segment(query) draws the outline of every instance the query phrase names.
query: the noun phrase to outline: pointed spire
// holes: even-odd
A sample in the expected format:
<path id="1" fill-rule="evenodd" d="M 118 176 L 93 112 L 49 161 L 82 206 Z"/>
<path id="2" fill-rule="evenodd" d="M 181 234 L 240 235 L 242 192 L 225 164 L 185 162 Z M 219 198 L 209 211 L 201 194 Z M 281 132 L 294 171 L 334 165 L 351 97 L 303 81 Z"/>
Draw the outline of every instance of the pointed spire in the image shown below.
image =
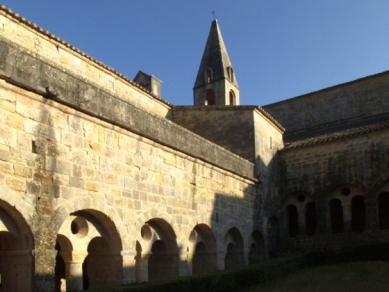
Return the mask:
<path id="1" fill-rule="evenodd" d="M 228 80 L 228 68 L 232 68 L 232 66 L 221 34 L 217 20 L 213 20 L 207 41 L 204 51 L 194 87 L 195 88 L 204 85 L 205 83 L 204 73 L 208 68 L 212 70 L 212 76 L 213 81 L 217 81 L 227 77 Z M 238 86 L 235 77 L 233 83 Z"/>
<path id="2" fill-rule="evenodd" d="M 210 30 L 196 79 L 193 90 L 194 90 L 194 105 L 240 105 L 239 88 L 235 76 L 234 71 L 227 52 L 219 27 L 217 20 L 216 19 L 212 21 Z"/>

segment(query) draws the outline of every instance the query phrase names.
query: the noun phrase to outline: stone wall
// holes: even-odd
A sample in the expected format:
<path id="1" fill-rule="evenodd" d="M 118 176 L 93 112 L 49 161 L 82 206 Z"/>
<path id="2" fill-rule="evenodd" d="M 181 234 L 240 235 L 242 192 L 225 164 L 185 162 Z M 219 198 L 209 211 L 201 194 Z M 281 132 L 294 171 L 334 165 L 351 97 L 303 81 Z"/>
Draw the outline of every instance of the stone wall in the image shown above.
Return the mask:
<path id="1" fill-rule="evenodd" d="M 378 198 L 380 194 L 388 189 L 389 167 L 389 156 L 386 150 L 389 145 L 388 131 L 384 130 L 347 139 L 343 139 L 316 145 L 280 151 L 281 167 L 281 188 L 280 193 L 283 204 L 284 217 L 283 221 L 284 235 L 289 238 L 288 225 L 287 205 L 292 205 L 296 207 L 298 219 L 295 220 L 298 227 L 297 239 L 305 236 L 306 224 L 305 218 L 306 214 L 306 205 L 311 202 L 316 203 L 317 223 L 316 236 L 296 241 L 304 247 L 314 248 L 323 247 L 319 242 L 328 235 L 326 242 L 337 236 L 331 224 L 330 204 L 332 199 L 338 199 L 343 210 L 343 224 L 341 233 L 353 233 L 357 234 L 346 236 L 340 235 L 343 246 L 347 244 L 347 237 L 352 242 L 361 244 L 371 242 L 378 242 L 369 233 L 379 234 Z M 352 210 L 353 198 L 356 196 L 360 196 L 364 202 L 364 215 L 358 216 L 365 218 L 364 227 L 355 232 L 352 221 L 359 215 Z M 356 242 L 352 237 L 359 238 Z M 383 236 L 382 241 L 387 237 Z"/>
<path id="2" fill-rule="evenodd" d="M 282 126 L 286 128 L 286 140 L 295 140 L 315 134 L 314 128 L 321 128 L 319 134 L 344 128 L 352 124 L 361 123 L 374 116 L 386 115 L 389 104 L 389 71 L 379 74 L 329 88 L 262 107 L 273 116 Z"/>
<path id="3" fill-rule="evenodd" d="M 34 24 L 2 9 L 0 11 L 0 34 L 3 38 L 11 40 L 16 44 L 24 48 L 25 52 L 35 56 L 38 58 L 43 58 L 50 63 L 56 64 L 62 68 L 64 72 L 70 72 L 80 78 L 105 89 L 109 93 L 118 97 L 125 101 L 130 103 L 141 109 L 154 114 L 165 117 L 169 117 L 170 104 L 156 96 L 154 96 L 140 87 L 139 85 L 100 62 L 50 33 L 38 27 Z M 1 51 L 2 59 L 5 58 L 4 51 Z"/>
<path id="4" fill-rule="evenodd" d="M 263 253 L 264 238 L 254 220 L 257 198 L 257 179 L 254 174 L 254 164 L 191 132 L 170 121 L 170 105 L 138 87 L 129 80 L 55 37 L 13 14 L 0 9 L 0 122 L 0 227 L 2 288 L 9 289 L 17 282 L 19 291 L 53 291 L 63 287 L 73 290 L 192 274 L 201 271 L 205 266 L 209 271 L 248 263 L 250 255 Z M 14 277 L 23 274 L 23 281 Z M 209 251 L 205 255 L 202 251 L 203 247 Z M 259 247 L 253 251 L 253 245 Z"/>
<path id="5" fill-rule="evenodd" d="M 215 106 L 189 107 L 182 106 L 178 107 L 177 106 L 172 109 L 172 120 L 179 125 L 224 148 L 251 162 L 255 162 L 255 153 L 253 113 L 254 107 Z"/>
<path id="6" fill-rule="evenodd" d="M 194 228 L 200 224 L 207 225 L 214 234 L 217 244 L 217 266 L 224 269 L 224 237 L 230 228 L 236 228 L 244 239 L 242 249 L 248 254 L 251 233 L 255 228 L 252 222 L 256 194 L 255 179 L 248 179 L 124 129 L 61 104 L 1 80 L 1 104 L 0 117 L 3 124 L 0 137 L 1 155 L 1 170 L 0 183 L 9 191 L 0 194 L 0 202 L 11 204 L 21 214 L 31 230 L 30 236 L 34 238 L 36 272 L 47 277 L 49 283 L 54 274 L 56 241 L 60 241 L 62 255 L 65 259 L 70 251 L 72 262 L 77 262 L 74 252 L 85 252 L 91 237 L 83 237 L 70 227 L 75 217 L 84 218 L 90 225 L 89 230 L 92 235 L 92 225 L 107 242 L 109 251 L 115 255 L 125 255 L 124 260 L 127 267 L 123 282 L 135 281 L 135 263 L 133 259 L 137 249 L 134 238 L 141 242 L 143 255 L 150 253 L 140 231 L 145 222 L 156 219 L 165 221 L 174 232 L 176 240 L 182 251 L 176 251 L 181 263 L 178 270 L 180 275 L 191 274 L 187 267 L 189 236 Z M 73 250 L 68 251 L 62 241 L 58 235 L 71 241 Z M 121 282 L 121 274 L 115 274 L 110 284 Z M 224 198 L 215 211 L 216 198 Z M 114 231 L 116 235 L 105 235 L 104 229 Z M 147 281 L 147 273 L 143 272 L 139 278 Z M 253 170 L 253 165 L 246 161 L 247 168 Z M 6 194 L 10 192 L 14 195 L 10 198 Z M 86 254 L 79 261 L 81 265 Z"/>

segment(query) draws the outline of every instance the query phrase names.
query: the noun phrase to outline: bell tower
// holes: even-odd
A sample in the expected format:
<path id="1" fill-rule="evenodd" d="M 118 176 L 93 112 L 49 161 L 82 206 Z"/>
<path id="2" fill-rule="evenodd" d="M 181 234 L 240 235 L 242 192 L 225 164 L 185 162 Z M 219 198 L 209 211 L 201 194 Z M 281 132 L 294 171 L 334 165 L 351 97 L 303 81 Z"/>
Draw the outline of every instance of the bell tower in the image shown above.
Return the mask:
<path id="1" fill-rule="evenodd" d="M 210 31 L 204 51 L 199 69 L 193 90 L 194 94 L 194 106 L 207 106 L 216 105 L 220 106 L 225 105 L 240 105 L 239 87 L 235 75 L 234 70 L 229 58 L 219 27 L 217 20 L 214 20 L 211 25 Z"/>

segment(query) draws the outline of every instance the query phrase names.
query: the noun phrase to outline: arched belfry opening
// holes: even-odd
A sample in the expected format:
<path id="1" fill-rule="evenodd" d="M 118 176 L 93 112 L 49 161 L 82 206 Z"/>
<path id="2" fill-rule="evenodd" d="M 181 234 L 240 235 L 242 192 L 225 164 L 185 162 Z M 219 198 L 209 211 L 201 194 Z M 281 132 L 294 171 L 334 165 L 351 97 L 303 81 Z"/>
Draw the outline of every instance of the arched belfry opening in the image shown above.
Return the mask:
<path id="1" fill-rule="evenodd" d="M 230 90 L 229 95 L 229 105 L 235 105 L 235 94 L 233 90 Z"/>
<path id="2" fill-rule="evenodd" d="M 212 23 L 196 79 L 193 90 L 194 94 L 194 105 L 198 106 L 211 105 L 223 106 L 230 105 L 239 105 L 240 103 L 239 88 L 233 68 L 225 45 L 219 27 L 218 23 L 215 19 Z M 211 89 L 213 93 L 213 97 L 210 96 Z"/>
<path id="3" fill-rule="evenodd" d="M 210 68 L 207 68 L 205 71 L 205 82 L 208 84 L 212 82 L 212 72 Z"/>
<path id="4" fill-rule="evenodd" d="M 211 89 L 210 89 L 205 92 L 204 105 L 211 106 L 211 105 L 215 105 L 215 94 L 213 90 Z"/>

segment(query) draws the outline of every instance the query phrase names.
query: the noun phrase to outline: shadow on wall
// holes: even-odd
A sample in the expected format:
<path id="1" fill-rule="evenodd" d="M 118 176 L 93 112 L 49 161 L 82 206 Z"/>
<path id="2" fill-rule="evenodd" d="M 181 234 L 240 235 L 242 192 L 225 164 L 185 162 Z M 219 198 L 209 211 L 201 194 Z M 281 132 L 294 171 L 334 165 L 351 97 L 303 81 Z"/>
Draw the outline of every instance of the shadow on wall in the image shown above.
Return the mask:
<path id="1" fill-rule="evenodd" d="M 110 285 L 120 285 L 123 280 L 142 282 L 210 272 L 260 262 L 267 254 L 274 255 L 280 251 L 280 228 L 275 206 L 277 194 L 271 187 L 270 179 L 274 179 L 268 166 L 260 166 L 259 178 L 263 177 L 261 185 L 252 185 L 244 190 L 241 197 L 231 194 L 215 193 L 211 225 L 201 222 L 194 226 L 190 235 L 182 245 L 178 244 L 175 231 L 164 218 L 150 218 L 142 227 L 136 240 L 136 249 L 128 254 L 123 255 L 122 242 L 114 222 L 105 214 L 100 211 L 91 209 L 83 209 L 67 215 L 67 219 L 56 218 L 53 208 L 56 199 L 70 191 L 56 173 L 70 172 L 68 184 L 77 188 L 83 185 L 81 170 L 76 167 L 66 169 L 67 162 L 71 159 L 66 145 L 59 144 L 61 123 L 51 116 L 49 105 L 52 101 L 45 99 L 46 104 L 29 115 L 36 125 L 30 136 L 28 148 L 24 147 L 25 157 L 33 157 L 33 171 L 32 178 L 27 184 L 27 195 L 33 196 L 36 203 L 36 210 L 31 228 L 17 209 L 6 202 L 0 200 L 0 247 L 1 255 L 0 268 L 3 290 L 11 292 L 15 284 L 24 285 L 19 291 L 64 291 L 81 290 Z M 74 133 L 82 131 L 78 118 L 71 118 L 68 125 Z M 15 250 L 26 253 L 25 257 L 16 256 Z M 23 281 L 14 278 L 23 274 Z M 272 204 L 265 205 L 269 197 Z"/>

